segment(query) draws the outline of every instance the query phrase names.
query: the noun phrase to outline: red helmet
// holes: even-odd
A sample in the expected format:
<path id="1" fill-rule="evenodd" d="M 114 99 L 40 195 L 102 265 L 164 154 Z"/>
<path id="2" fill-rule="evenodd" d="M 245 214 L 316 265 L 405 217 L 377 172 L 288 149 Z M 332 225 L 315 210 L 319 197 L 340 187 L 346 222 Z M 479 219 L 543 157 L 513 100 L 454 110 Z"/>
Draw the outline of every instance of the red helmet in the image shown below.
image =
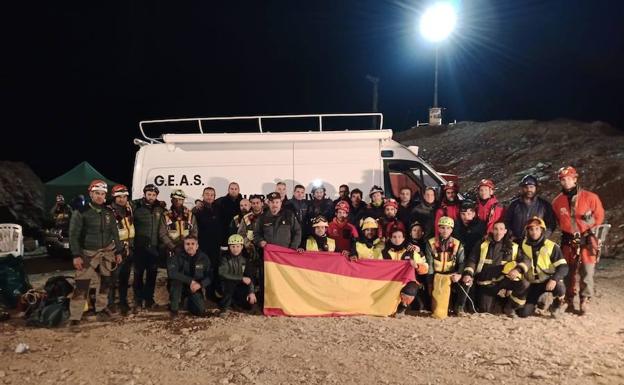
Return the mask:
<path id="1" fill-rule="evenodd" d="M 575 168 L 571 166 L 567 166 L 560 168 L 558 171 L 558 178 L 560 179 L 567 176 L 572 177 L 578 177 L 578 174 Z"/>
<path id="2" fill-rule="evenodd" d="M 129 194 L 128 188 L 124 185 L 120 184 L 116 184 L 111 190 L 111 193 L 113 197 L 122 196 L 128 196 Z"/>
<path id="3" fill-rule="evenodd" d="M 91 182 L 88 188 L 88 192 L 97 191 L 108 192 L 108 188 L 106 182 L 102 180 L 96 179 Z"/>
<path id="4" fill-rule="evenodd" d="M 396 209 L 398 209 L 398 204 L 396 200 L 391 198 L 389 199 L 387 199 L 384 204 L 384 208 L 389 207 L 393 207 Z"/>
<path id="5" fill-rule="evenodd" d="M 335 211 L 342 210 L 343 210 L 348 214 L 350 210 L 350 208 L 349 204 L 345 201 L 342 200 L 338 202 L 335 207 Z"/>
<path id="6" fill-rule="evenodd" d="M 486 186 L 492 189 L 493 190 L 495 189 L 495 185 L 493 181 L 489 179 L 482 179 L 480 182 L 478 187 Z"/>
<path id="7" fill-rule="evenodd" d="M 444 185 L 443 190 L 445 193 L 447 190 L 451 190 L 455 192 L 459 192 L 459 185 L 456 183 L 452 181 L 449 181 Z"/>

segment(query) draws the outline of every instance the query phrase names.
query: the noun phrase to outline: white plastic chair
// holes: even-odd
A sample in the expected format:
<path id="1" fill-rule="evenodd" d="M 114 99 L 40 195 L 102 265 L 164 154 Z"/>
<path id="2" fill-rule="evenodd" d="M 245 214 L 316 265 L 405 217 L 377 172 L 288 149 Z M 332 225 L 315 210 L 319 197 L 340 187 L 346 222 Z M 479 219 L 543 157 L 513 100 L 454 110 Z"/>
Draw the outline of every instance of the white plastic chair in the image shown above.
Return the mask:
<path id="1" fill-rule="evenodd" d="M 10 224 L 6 223 L 4 224 L 0 224 L 0 258 L 5 257 L 11 254 L 15 256 L 22 256 L 24 252 L 23 235 L 21 226 L 17 224 Z"/>

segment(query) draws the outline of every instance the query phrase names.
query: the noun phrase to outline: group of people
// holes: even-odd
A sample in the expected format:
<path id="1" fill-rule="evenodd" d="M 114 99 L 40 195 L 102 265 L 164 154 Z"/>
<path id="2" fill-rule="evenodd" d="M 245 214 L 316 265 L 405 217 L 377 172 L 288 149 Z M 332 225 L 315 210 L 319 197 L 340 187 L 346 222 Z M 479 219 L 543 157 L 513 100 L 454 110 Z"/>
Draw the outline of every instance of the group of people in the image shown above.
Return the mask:
<path id="1" fill-rule="evenodd" d="M 520 182 L 520 194 L 506 208 L 496 199 L 494 183 L 486 178 L 479 183 L 477 200 L 460 199 L 459 184 L 450 182 L 443 186 L 438 200 L 436 187 L 426 187 L 414 197 L 415 192 L 406 187 L 401 189 L 397 200 L 386 197 L 382 188 L 373 185 L 365 203 L 362 191 L 341 184 L 338 199 L 330 201 L 323 186 L 315 186 L 307 200 L 305 186 L 295 185 L 291 198 L 287 198 L 286 183 L 276 183 L 275 192 L 243 198 L 236 182 L 229 183 L 227 195 L 217 198 L 215 188 L 206 187 L 192 209 L 185 207 L 186 195 L 180 188 L 171 192 L 169 207 L 158 199 L 159 189 L 151 183 L 144 187 L 142 199 L 129 201 L 128 188 L 117 184 L 110 191 L 112 201 L 107 201 L 108 186 L 101 180 L 92 181 L 88 189 L 91 202 L 70 214 L 69 237 L 76 270 L 75 287 L 71 302 L 71 324 L 79 324 L 91 290 L 96 292 L 95 308 L 99 319 L 109 319 L 118 292 L 120 314 L 155 307 L 154 292 L 159 261 L 163 255 L 168 273 L 169 310 L 174 317 L 183 306 L 194 315 L 207 315 L 205 297 L 213 299 L 219 306 L 219 315 L 226 315 L 232 306 L 252 310 L 263 302 L 263 249 L 269 243 L 297 250 L 335 252 L 337 258 L 362 259 L 408 260 L 414 268 L 416 279 L 403 287 L 395 316 L 402 316 L 410 306 L 437 314 L 450 312 L 461 316 L 465 311 L 496 312 L 498 308 L 511 317 L 527 317 L 544 304 L 544 293 L 551 293 L 553 300 L 548 310 L 556 317 L 565 309 L 575 312 L 574 299 L 577 294 L 577 274 L 581 274 L 579 314 L 587 314 L 593 291 L 593 277 L 600 247 L 593 230 L 604 221 L 604 209 L 597 195 L 579 187 L 577 171 L 568 165 L 558 172 L 562 190 L 551 204 L 538 195 L 539 182 L 535 176 L 527 175 Z M 131 267 L 134 271 L 133 281 L 134 301 L 131 307 L 127 299 Z M 548 239 L 558 226 L 562 232 L 561 246 Z M 446 299 L 441 299 L 439 288 L 446 288 Z"/>

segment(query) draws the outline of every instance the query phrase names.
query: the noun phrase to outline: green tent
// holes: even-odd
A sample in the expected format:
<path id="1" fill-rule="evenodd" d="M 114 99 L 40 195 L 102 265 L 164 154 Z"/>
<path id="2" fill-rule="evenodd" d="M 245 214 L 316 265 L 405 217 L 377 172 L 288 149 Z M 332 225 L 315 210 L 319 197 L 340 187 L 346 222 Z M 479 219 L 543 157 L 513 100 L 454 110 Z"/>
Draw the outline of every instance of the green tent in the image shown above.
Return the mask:
<path id="1" fill-rule="evenodd" d="M 64 195 L 66 202 L 71 203 L 72 199 L 81 194 L 88 198 L 87 190 L 88 186 L 92 180 L 97 179 L 104 180 L 109 186 L 109 192 L 111 187 L 117 183 L 105 177 L 87 162 L 84 161 L 66 173 L 50 181 L 45 184 L 46 192 L 46 207 L 53 207 L 56 195 L 60 194 Z"/>

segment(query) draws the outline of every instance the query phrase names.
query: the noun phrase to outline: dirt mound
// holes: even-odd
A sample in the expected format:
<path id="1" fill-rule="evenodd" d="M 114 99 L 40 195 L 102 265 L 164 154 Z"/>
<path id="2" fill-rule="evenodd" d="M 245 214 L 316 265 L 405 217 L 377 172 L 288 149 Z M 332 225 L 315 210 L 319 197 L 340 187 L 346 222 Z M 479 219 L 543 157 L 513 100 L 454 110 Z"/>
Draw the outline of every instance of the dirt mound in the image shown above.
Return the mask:
<path id="1" fill-rule="evenodd" d="M 36 236 L 40 231 L 45 219 L 45 214 L 43 206 L 44 192 L 44 185 L 37 175 L 25 164 L 21 162 L 0 161 L 0 223 L 16 223 L 22 226 L 26 235 L 31 236 Z"/>
<path id="2" fill-rule="evenodd" d="M 462 191 L 474 191 L 481 178 L 492 178 L 497 186 L 497 196 L 504 201 L 510 201 L 518 192 L 518 181 L 526 174 L 534 174 L 540 179 L 542 195 L 551 201 L 560 190 L 556 173 L 561 166 L 570 165 L 576 166 L 580 174 L 579 184 L 599 194 L 607 211 L 606 220 L 612 227 L 608 241 L 610 254 L 620 254 L 624 249 L 624 201 L 621 196 L 624 186 L 624 133 L 603 122 L 584 123 L 576 121 L 560 120 L 544 122 L 528 120 L 518 121 L 462 122 L 452 126 L 432 127 L 417 127 L 395 134 L 395 139 L 406 145 L 416 145 L 420 147 L 420 155 L 434 166 L 438 171 L 459 174 Z"/>

